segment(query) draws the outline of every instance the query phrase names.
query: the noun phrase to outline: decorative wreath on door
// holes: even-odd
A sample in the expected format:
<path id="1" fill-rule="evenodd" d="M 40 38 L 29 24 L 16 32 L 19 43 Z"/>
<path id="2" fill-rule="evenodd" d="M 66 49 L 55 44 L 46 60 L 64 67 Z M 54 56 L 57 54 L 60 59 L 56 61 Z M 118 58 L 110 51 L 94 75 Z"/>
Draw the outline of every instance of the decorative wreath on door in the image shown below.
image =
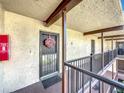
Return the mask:
<path id="1" fill-rule="evenodd" d="M 51 48 L 55 46 L 56 41 L 49 35 L 44 41 L 44 46 L 48 47 L 46 48 Z"/>

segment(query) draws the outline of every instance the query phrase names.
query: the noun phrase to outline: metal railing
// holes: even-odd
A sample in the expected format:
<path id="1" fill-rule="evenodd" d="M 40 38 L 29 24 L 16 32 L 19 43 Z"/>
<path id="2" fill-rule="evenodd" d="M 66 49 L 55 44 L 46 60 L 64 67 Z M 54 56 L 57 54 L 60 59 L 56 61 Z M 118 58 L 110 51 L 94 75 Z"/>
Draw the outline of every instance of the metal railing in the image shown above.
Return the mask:
<path id="1" fill-rule="evenodd" d="M 102 66 L 102 54 L 97 54 L 93 55 L 77 59 L 68 61 L 65 62 L 65 65 L 67 69 L 66 71 L 67 71 L 68 88 L 68 92 L 66 93 L 114 93 L 112 91 L 112 90 L 117 89 L 113 87 L 117 87 L 119 91 L 120 87 L 122 90 L 124 87 L 124 85 L 120 83 L 119 83 L 116 81 L 110 80 L 101 76 L 97 75 L 98 71 L 99 72 L 103 69 Z M 115 49 L 116 50 L 105 52 L 104 55 L 104 67 L 110 63 L 117 55 L 117 50 Z M 84 92 L 84 91 L 86 87 L 88 83 L 90 85 L 89 90 Z M 93 80 L 94 82 L 96 79 L 97 83 L 95 85 L 91 84 Z M 103 86 L 101 82 L 104 82 L 105 86 L 104 89 L 99 86 Z M 79 90 L 83 90 L 80 92 L 79 91 Z M 110 89 L 105 89 L 108 88 Z M 102 92 L 100 91 L 103 90 Z M 92 92 L 95 91 L 97 92 Z"/>
<path id="2" fill-rule="evenodd" d="M 91 56 L 87 56 L 85 57 L 84 57 L 72 60 L 66 61 L 66 63 L 69 63 L 77 67 L 82 68 L 82 67 L 87 70 L 90 71 L 91 63 L 90 64 Z M 102 54 L 100 53 L 98 54 L 92 55 L 92 72 L 96 73 L 100 72 L 103 68 L 102 67 Z M 105 52 L 104 55 L 104 67 L 110 63 L 117 55 L 117 50 L 115 49 L 116 50 Z"/>
<path id="3" fill-rule="evenodd" d="M 66 71 L 68 71 L 67 74 L 68 80 L 67 78 L 68 84 L 67 93 L 121 93 L 119 92 L 115 92 L 118 91 L 124 91 L 124 84 L 117 82 L 119 81 L 112 80 L 96 74 L 92 72 L 88 71 L 84 69 L 79 68 L 73 65 L 68 63 L 64 63 L 68 70 Z M 85 81 L 86 83 L 85 79 L 86 79 L 85 77 L 89 78 L 89 80 L 93 80 L 93 79 L 97 80 L 97 83 L 95 85 L 91 84 L 93 82 L 89 81 L 89 86 L 87 89 L 85 86 Z M 104 86 L 103 91 L 101 87 L 103 83 L 104 81 Z"/>

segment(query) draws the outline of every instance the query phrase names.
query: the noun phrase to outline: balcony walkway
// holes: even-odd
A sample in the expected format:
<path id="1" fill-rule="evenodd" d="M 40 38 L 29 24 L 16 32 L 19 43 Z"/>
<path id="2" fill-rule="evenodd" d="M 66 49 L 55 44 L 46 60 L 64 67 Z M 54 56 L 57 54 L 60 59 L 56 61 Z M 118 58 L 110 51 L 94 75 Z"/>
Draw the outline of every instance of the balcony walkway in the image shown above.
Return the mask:
<path id="1" fill-rule="evenodd" d="M 62 93 L 62 81 L 59 82 L 51 86 L 46 89 L 45 90 L 41 81 L 40 81 L 36 83 L 21 89 L 11 93 Z M 65 71 L 65 75 L 67 75 L 67 71 Z M 65 82 L 68 82 L 66 80 L 68 79 L 65 79 Z M 61 74 L 60 73 L 60 75 L 61 75 Z M 67 89 L 66 88 L 66 90 L 67 90 Z"/>
<path id="2" fill-rule="evenodd" d="M 38 82 L 34 84 L 33 84 L 22 89 L 18 90 L 14 92 L 11 93 L 61 93 L 61 90 L 62 86 L 61 82 L 55 84 L 46 89 L 45 90 L 42 84 L 42 82 Z M 108 71 L 103 75 L 105 76 L 110 79 L 111 79 L 112 73 L 109 71 Z M 98 91 L 97 91 L 92 88 L 92 93 L 98 93 Z M 108 90 L 106 88 L 109 88 L 107 87 L 109 86 L 105 85 L 105 90 Z M 89 93 L 87 89 L 85 93 Z"/>
<path id="3" fill-rule="evenodd" d="M 61 93 L 61 89 L 62 85 L 61 87 L 61 82 L 57 83 L 50 87 L 46 89 L 45 90 L 42 84 L 42 82 L 38 82 L 34 84 L 26 87 L 22 89 L 18 90 L 14 92 L 11 93 Z"/>

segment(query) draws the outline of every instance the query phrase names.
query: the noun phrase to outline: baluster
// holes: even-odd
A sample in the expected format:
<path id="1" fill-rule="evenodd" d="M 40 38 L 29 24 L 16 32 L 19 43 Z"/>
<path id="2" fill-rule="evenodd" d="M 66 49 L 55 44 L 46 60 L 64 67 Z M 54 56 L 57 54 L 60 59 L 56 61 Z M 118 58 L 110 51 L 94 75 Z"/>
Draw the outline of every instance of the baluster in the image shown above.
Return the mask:
<path id="1" fill-rule="evenodd" d="M 70 79 L 69 79 L 70 77 L 69 74 L 70 76 L 69 72 L 70 74 L 69 70 L 69 66 L 68 68 L 68 93 L 70 93 Z"/>
<path id="2" fill-rule="evenodd" d="M 79 72 L 79 90 L 81 87 L 81 72 Z M 81 68 L 80 63 L 81 65 L 81 59 L 79 62 L 79 68 Z"/>
<path id="3" fill-rule="evenodd" d="M 99 89 L 98 93 L 101 93 L 101 88 L 100 81 L 98 81 L 99 85 Z"/>
<path id="4" fill-rule="evenodd" d="M 82 73 L 82 93 L 84 93 L 84 73 Z M 84 59 L 83 62 L 82 69 L 84 69 Z"/>
<path id="5" fill-rule="evenodd" d="M 78 90 L 78 71 L 76 69 L 76 93 Z"/>
<path id="6" fill-rule="evenodd" d="M 71 69 L 71 78 L 70 76 L 71 80 L 71 93 L 75 93 L 76 91 L 76 77 L 75 79 L 76 71 L 73 69 Z"/>
<path id="7" fill-rule="evenodd" d="M 82 93 L 84 93 L 84 73 L 82 73 Z"/>
<path id="8" fill-rule="evenodd" d="M 109 50 L 108 53 L 108 64 L 109 62 L 109 58 L 110 60 L 109 54 Z"/>
<path id="9" fill-rule="evenodd" d="M 72 68 L 70 68 L 70 70 L 71 72 L 70 72 L 70 76 L 69 78 L 71 82 L 70 82 L 70 93 L 72 93 L 72 90 L 73 88 L 72 85 L 73 85 L 72 82 L 73 82 L 73 79 L 74 77 L 72 77 L 73 75 L 72 75 Z M 72 77 L 72 78 L 71 77 Z"/>
<path id="10" fill-rule="evenodd" d="M 110 89 L 110 93 L 113 93 L 113 90 L 114 88 L 111 84 Z"/>

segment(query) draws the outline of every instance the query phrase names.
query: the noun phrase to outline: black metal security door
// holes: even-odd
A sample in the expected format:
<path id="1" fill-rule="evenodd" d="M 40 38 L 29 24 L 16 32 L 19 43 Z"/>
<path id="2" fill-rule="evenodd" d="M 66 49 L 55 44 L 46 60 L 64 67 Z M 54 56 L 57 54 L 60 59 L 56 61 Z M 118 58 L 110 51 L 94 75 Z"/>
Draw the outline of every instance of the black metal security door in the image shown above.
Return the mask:
<path id="1" fill-rule="evenodd" d="M 44 32 L 40 32 L 40 77 L 47 76 L 52 76 L 53 74 L 58 72 L 59 70 L 59 34 Z M 49 37 L 55 41 L 55 42 L 54 46 L 50 47 L 50 48 L 46 46 L 45 45 L 45 40 L 49 38 Z"/>
<path id="2" fill-rule="evenodd" d="M 94 54 L 95 54 L 95 40 L 91 40 L 91 53 Z"/>

